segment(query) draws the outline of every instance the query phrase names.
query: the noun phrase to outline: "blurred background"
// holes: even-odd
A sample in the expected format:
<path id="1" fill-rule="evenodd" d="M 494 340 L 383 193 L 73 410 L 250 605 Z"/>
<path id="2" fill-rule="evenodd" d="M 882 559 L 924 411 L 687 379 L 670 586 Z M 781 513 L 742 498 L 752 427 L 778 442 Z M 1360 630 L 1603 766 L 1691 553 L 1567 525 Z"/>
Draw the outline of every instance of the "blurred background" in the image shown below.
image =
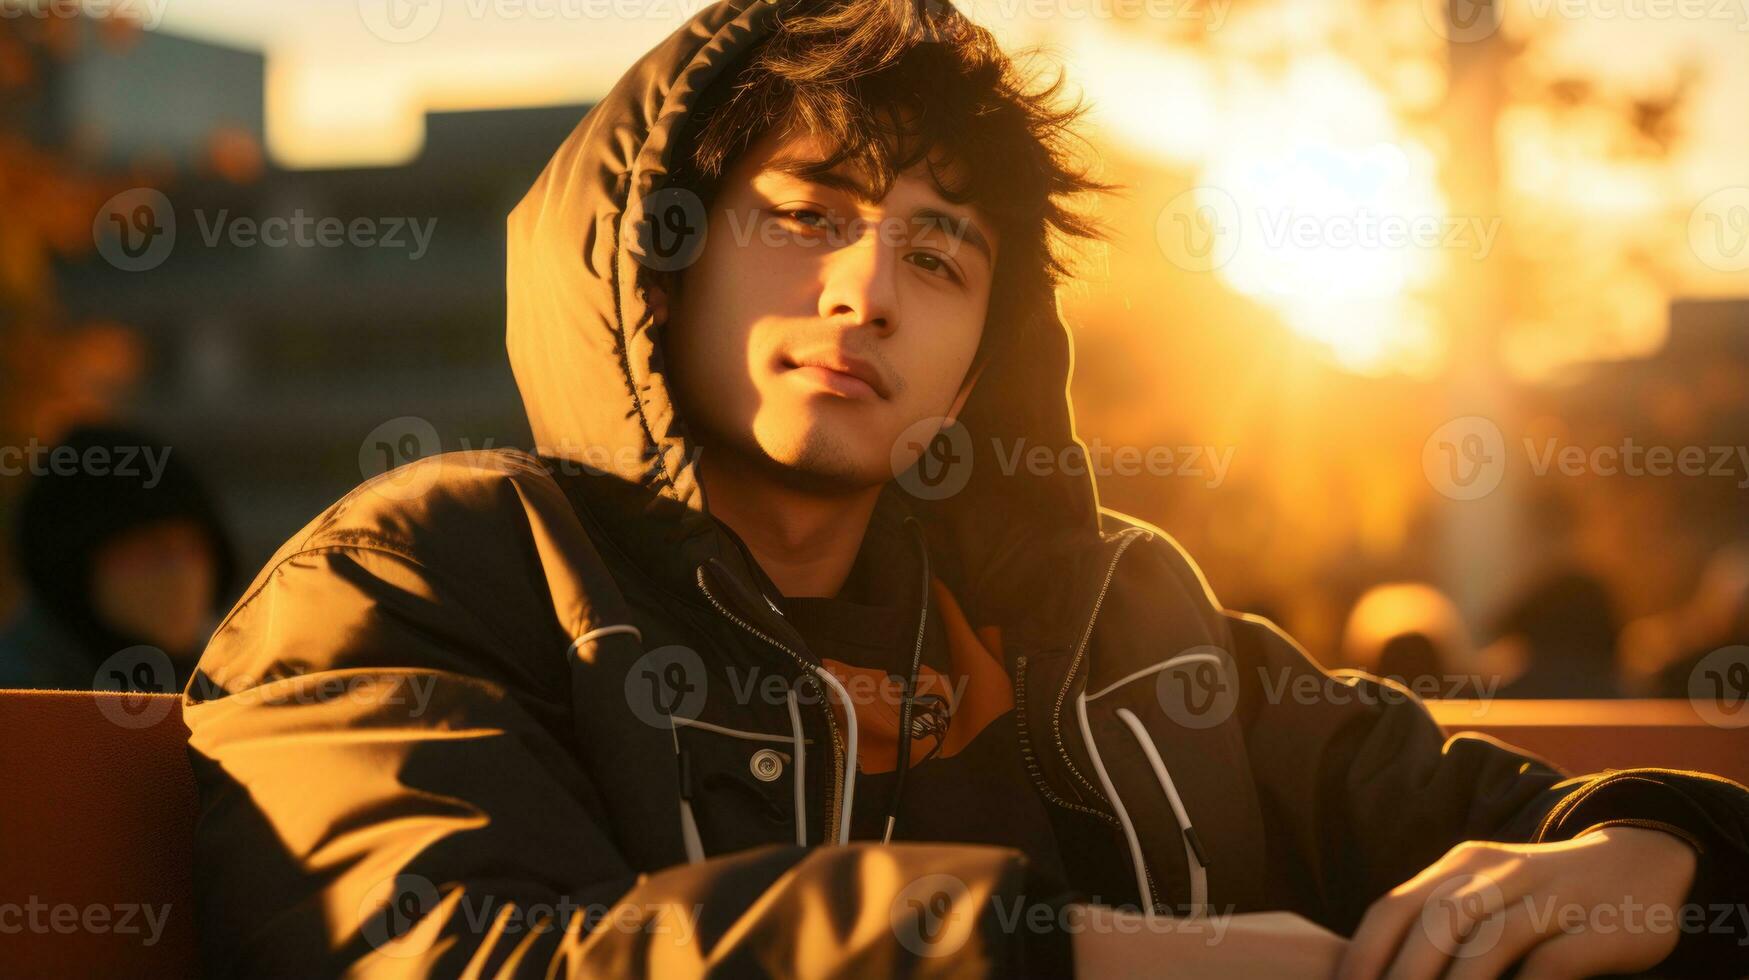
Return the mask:
<path id="1" fill-rule="evenodd" d="M 1084 131 L 1106 177 L 1128 190 L 1097 205 L 1112 238 L 1080 256 L 1081 278 L 1062 299 L 1078 344 L 1074 394 L 1081 437 L 1096 448 L 1166 449 L 1168 465 L 1112 466 L 1101 477 L 1102 503 L 1161 525 L 1189 548 L 1223 604 L 1274 618 L 1322 663 L 1391 672 L 1427 696 L 1687 696 L 1702 677 L 1749 697 L 1749 669 L 1696 671 L 1749 638 L 1749 0 L 1314 0 L 968 0 L 958 5 L 1044 73 L 1062 70 L 1091 106 Z M 702 5 L 688 0 L 0 0 L 0 446 L 49 449 L 95 422 L 149 431 L 198 473 L 233 549 L 240 578 L 212 572 L 232 598 L 283 540 L 365 477 L 428 452 L 531 444 L 503 348 L 504 219 L 566 134 L 632 61 Z M 375 238 L 316 247 L 236 240 L 226 222 L 365 220 Z M 30 474 L 20 451 L 0 462 L 0 531 L 18 538 Z M 29 575 L 12 547 L 0 565 L 0 624 L 29 614 Z"/>

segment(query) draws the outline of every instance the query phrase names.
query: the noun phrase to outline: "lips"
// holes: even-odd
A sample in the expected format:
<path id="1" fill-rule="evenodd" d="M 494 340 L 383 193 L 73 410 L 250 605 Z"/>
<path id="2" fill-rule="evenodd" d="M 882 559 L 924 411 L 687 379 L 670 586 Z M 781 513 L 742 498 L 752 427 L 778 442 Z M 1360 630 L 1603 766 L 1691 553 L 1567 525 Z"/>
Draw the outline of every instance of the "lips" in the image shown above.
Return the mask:
<path id="1" fill-rule="evenodd" d="M 884 400 L 891 398 L 891 387 L 881 372 L 870 362 L 836 351 L 828 351 L 785 358 L 784 365 L 786 369 L 836 393 L 851 397 L 872 395 Z"/>

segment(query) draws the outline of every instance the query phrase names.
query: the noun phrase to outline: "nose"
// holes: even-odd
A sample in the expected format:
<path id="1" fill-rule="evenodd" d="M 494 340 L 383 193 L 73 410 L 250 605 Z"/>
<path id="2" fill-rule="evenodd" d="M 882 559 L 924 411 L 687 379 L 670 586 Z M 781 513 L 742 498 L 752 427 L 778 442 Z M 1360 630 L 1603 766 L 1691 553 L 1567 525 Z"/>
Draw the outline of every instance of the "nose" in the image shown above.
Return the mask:
<path id="1" fill-rule="evenodd" d="M 890 333 L 897 326 L 896 264 L 895 251 L 882 241 L 878 226 L 868 225 L 858 230 L 854 239 L 828 253 L 823 261 L 819 313 L 822 318 L 852 320 L 857 324 L 872 326 L 883 333 Z"/>

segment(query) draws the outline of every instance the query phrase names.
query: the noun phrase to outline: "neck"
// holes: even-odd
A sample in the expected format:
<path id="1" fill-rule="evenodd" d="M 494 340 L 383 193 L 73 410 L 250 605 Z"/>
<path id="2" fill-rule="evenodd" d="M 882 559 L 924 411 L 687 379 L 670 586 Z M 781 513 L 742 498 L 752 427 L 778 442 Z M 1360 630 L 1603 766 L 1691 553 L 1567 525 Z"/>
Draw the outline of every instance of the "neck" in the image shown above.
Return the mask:
<path id="1" fill-rule="evenodd" d="M 756 467 L 721 455 L 701 455 L 699 477 L 711 514 L 729 526 L 742 539 L 763 571 L 786 597 L 831 597 L 838 593 L 847 579 L 860 548 L 882 487 L 878 485 L 841 493 L 797 488 Z"/>

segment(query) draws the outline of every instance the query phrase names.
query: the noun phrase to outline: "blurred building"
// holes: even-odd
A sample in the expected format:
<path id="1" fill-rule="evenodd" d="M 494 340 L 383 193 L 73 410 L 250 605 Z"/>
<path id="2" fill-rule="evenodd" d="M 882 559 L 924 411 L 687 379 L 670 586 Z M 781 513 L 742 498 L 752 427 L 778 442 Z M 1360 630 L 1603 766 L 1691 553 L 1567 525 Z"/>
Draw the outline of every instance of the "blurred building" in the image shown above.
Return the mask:
<path id="1" fill-rule="evenodd" d="M 215 140 L 231 134 L 252 134 L 258 141 L 263 128 L 264 58 L 259 54 L 162 33 L 129 29 L 83 18 L 74 22 L 79 36 L 71 57 L 58 61 L 44 79 L 41 99 L 30 102 L 33 136 L 40 145 L 72 148 L 84 162 L 96 167 L 121 168 L 144 162 L 198 170 L 209 156 Z"/>
<path id="2" fill-rule="evenodd" d="M 407 167 L 300 171 L 227 165 L 224 156 L 261 139 L 262 57 L 148 32 L 126 59 L 99 55 L 67 64 L 42 126 L 99 150 L 111 164 L 173 161 L 175 172 L 157 186 L 174 211 L 174 245 L 159 264 L 133 272 L 97 256 L 61 271 L 62 294 L 70 316 L 114 316 L 137 328 L 150 354 L 146 376 L 125 416 L 162 434 L 211 477 L 235 526 L 245 567 L 253 567 L 325 505 L 383 467 L 383 452 L 400 455 L 531 443 L 504 349 L 504 219 L 587 106 L 429 115 L 425 151 Z M 315 223 L 327 218 L 369 232 L 325 244 L 315 237 Z M 305 244 L 260 232 L 270 219 L 305 222 Z"/>

